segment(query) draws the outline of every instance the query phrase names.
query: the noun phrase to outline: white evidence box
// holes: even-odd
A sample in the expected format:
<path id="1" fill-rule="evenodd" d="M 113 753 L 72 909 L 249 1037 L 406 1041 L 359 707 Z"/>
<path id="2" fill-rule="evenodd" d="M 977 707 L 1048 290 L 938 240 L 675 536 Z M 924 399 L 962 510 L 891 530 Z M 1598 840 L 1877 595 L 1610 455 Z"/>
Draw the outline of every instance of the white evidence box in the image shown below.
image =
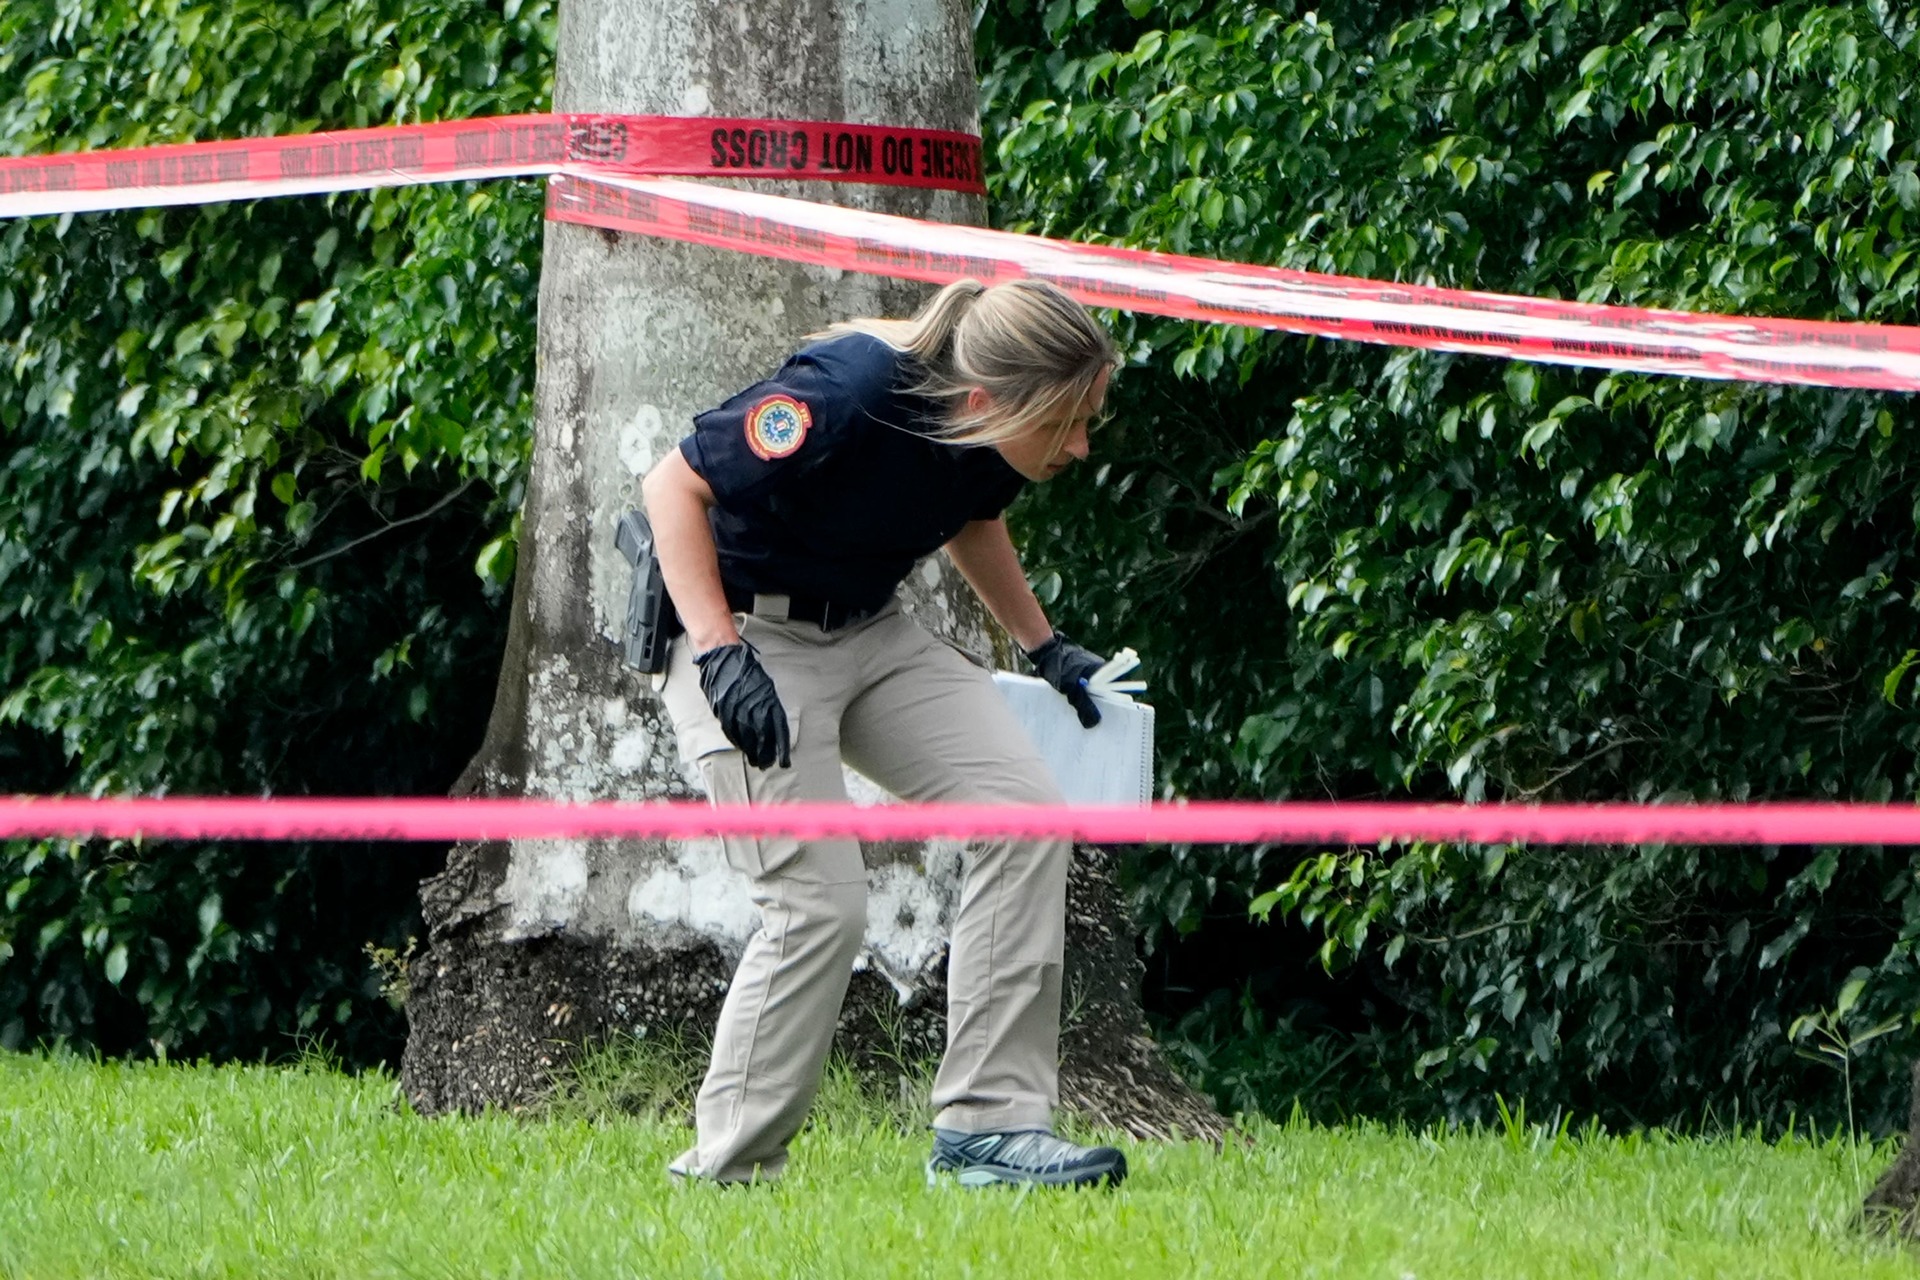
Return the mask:
<path id="1" fill-rule="evenodd" d="M 1097 685 L 1092 690 L 1102 721 L 1091 729 L 1083 728 L 1072 705 L 1054 687 L 1034 677 L 995 671 L 993 679 L 1048 766 L 1070 805 L 1149 804 L 1154 789 L 1154 708 L 1121 692 L 1112 692 Z"/>

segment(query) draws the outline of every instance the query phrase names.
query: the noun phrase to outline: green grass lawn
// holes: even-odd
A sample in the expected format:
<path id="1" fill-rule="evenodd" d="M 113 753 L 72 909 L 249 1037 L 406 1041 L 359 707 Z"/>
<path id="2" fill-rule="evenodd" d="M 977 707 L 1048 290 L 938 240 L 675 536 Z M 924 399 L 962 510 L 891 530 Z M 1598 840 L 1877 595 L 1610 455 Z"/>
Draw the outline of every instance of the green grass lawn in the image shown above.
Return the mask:
<path id="1" fill-rule="evenodd" d="M 733 1277 L 938 1275 L 1089 1280 L 1110 1276 L 1633 1277 L 1920 1277 L 1920 1256 L 1850 1227 L 1860 1185 L 1889 1154 L 1832 1141 L 1573 1136 L 1517 1125 L 1505 1132 L 1438 1134 L 1256 1123 L 1222 1152 L 1201 1144 L 1128 1146 L 1133 1178 L 1116 1193 L 973 1191 L 924 1185 L 925 1138 L 839 1080 L 780 1184 L 750 1190 L 676 1186 L 661 1169 L 689 1132 L 666 1119 L 420 1119 L 400 1107 L 393 1079 L 306 1068 L 203 1068 L 0 1054 L 0 1274 L 8 1277 L 129 1276 Z"/>

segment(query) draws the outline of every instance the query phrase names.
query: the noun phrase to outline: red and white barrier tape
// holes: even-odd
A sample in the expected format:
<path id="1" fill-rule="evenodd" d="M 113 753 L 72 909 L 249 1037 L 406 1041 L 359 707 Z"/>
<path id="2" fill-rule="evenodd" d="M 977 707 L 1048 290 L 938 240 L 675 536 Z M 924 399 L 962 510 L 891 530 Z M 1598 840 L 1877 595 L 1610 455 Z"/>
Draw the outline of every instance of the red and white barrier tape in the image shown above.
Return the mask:
<path id="1" fill-rule="evenodd" d="M 776 120 L 575 114 L 510 116 L 309 134 L 0 159 L 0 218 L 216 201 L 554 172 L 567 164 L 609 173 L 822 179 L 984 193 L 979 138 L 951 131 Z"/>
<path id="2" fill-rule="evenodd" d="M 367 840 L 441 842 L 520 839 L 603 838 L 684 839 L 703 836 L 786 834 L 808 839 L 839 835 L 877 841 L 979 836 L 1068 837 L 1090 844 L 1181 843 L 1371 844 L 1417 840 L 1502 844 L 1920 845 L 1920 806 L 1764 802 L 1740 805 L 1474 805 L 1371 802 L 1232 802 L 1082 807 L 808 804 L 712 807 L 696 802 L 561 802 L 525 799 L 368 798 L 167 798 L 101 799 L 17 796 L 0 798 L 0 838 L 131 837 L 204 840 Z"/>
<path id="3" fill-rule="evenodd" d="M 1920 391 L 1920 327 L 1762 319 L 1598 305 L 1380 282 L 1048 239 L 969 227 L 938 224 L 749 192 L 686 183 L 610 177 L 570 168 L 550 182 L 548 216 L 555 220 L 686 241 L 822 266 L 942 283 L 967 276 L 990 282 L 1027 276 L 1053 282 L 1089 305 L 1377 343 L 1494 355 L 1532 361 L 1748 381 Z"/>
<path id="4" fill-rule="evenodd" d="M 61 213 L 540 173 L 554 174 L 548 215 L 557 220 L 685 240 L 785 259 L 937 282 L 972 276 L 992 281 L 1028 275 L 1053 281 L 1093 305 L 1362 341 L 1594 367 L 1764 382 L 1920 391 L 1920 327 L 1765 319 L 1599 305 L 1387 283 L 925 223 L 746 192 L 622 178 L 622 174 L 809 178 L 982 192 L 980 141 L 970 135 L 918 129 L 762 120 L 544 114 L 281 137 L 0 159 L 0 216 Z"/>

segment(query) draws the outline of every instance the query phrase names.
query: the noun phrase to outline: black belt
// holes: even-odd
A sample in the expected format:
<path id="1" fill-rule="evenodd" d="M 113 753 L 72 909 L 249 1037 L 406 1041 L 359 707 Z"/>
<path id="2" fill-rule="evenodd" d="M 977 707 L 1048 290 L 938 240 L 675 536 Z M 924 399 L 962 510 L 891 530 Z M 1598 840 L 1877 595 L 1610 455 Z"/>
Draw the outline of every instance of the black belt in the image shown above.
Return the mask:
<path id="1" fill-rule="evenodd" d="M 784 615 L 787 620 L 811 623 L 826 631 L 834 631 L 854 624 L 876 615 L 885 605 L 855 606 L 814 596 L 755 593 L 739 589 L 729 584 L 724 589 L 730 609 L 737 613 L 758 614 L 777 620 L 780 614 L 778 601 L 786 601 Z"/>

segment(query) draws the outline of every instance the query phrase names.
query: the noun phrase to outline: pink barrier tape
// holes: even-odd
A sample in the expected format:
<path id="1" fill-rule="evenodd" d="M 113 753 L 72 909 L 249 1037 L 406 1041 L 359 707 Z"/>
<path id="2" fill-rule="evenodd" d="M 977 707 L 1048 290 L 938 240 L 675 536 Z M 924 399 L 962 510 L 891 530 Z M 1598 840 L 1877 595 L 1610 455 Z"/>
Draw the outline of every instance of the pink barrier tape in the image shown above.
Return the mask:
<path id="1" fill-rule="evenodd" d="M 601 172 L 832 180 L 984 193 L 980 138 L 950 131 L 806 121 L 544 113 L 306 134 L 0 158 L 0 217 L 32 216 L 550 173 L 570 164 Z"/>
<path id="2" fill-rule="evenodd" d="M 16 796 L 0 798 L 0 837 L 291 841 L 311 840 L 451 842 L 518 839 L 644 838 L 677 840 L 725 835 L 849 836 L 873 841 L 992 836 L 1065 836 L 1089 844 L 1183 843 L 1373 844 L 1416 840 L 1500 844 L 1920 845 L 1920 806 L 1765 802 L 1740 805 L 1473 805 L 1376 802 L 1209 802 L 1083 807 L 809 804 L 711 807 L 697 802 L 562 802 L 528 799 L 367 798 L 108 798 Z"/>
<path id="3" fill-rule="evenodd" d="M 686 183 L 620 178 L 569 168 L 550 182 L 548 216 L 553 220 L 661 237 L 834 268 L 942 283 L 969 276 L 989 282 L 1024 277 L 1049 280 L 1089 305 L 1393 345 L 1501 356 L 1531 361 L 1745 381 L 1920 391 L 1920 327 L 1763 319 L 1599 305 L 1387 283 L 937 224 L 762 194 Z"/>

